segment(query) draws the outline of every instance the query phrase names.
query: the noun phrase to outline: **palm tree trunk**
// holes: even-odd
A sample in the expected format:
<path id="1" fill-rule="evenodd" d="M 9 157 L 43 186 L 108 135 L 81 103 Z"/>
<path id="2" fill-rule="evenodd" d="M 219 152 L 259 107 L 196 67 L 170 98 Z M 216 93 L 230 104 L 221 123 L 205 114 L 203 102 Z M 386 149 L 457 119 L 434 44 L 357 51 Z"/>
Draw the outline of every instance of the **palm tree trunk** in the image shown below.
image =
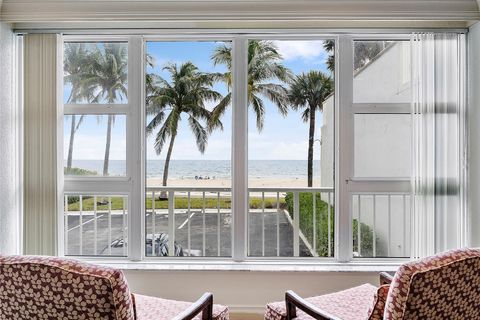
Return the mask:
<path id="1" fill-rule="evenodd" d="M 67 162 L 67 173 L 72 166 L 73 148 L 75 131 L 76 121 L 76 116 L 74 115 L 72 115 L 71 124 L 71 129 L 70 136 L 68 153 Z"/>
<path id="2" fill-rule="evenodd" d="M 164 168 L 162 183 L 162 186 L 167 186 L 167 184 L 169 168 L 170 161 L 173 149 L 174 142 L 176 137 L 176 134 L 173 134 L 171 137 L 165 161 Z M 159 197 L 165 199 L 166 197 L 166 193 L 164 190 Z"/>
<path id="3" fill-rule="evenodd" d="M 113 119 L 113 115 L 108 115 L 107 134 L 106 145 L 104 161 L 103 170 L 103 176 L 107 176 L 108 175 L 109 165 L 109 157 L 111 141 L 111 135 Z"/>
<path id="4" fill-rule="evenodd" d="M 313 147 L 314 143 L 315 123 L 315 110 L 316 110 L 314 106 L 310 106 L 309 132 L 309 136 L 308 157 L 308 162 L 307 166 L 308 166 L 307 170 L 308 174 L 308 187 L 312 187 L 313 185 Z"/>

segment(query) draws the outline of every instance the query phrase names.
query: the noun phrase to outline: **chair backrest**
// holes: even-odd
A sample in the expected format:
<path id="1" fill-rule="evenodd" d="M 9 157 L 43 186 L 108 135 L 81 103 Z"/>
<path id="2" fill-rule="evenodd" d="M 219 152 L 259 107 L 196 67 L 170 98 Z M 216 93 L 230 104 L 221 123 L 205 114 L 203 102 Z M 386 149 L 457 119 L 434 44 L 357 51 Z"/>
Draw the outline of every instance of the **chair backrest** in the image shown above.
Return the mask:
<path id="1" fill-rule="evenodd" d="M 83 263 L 73 260 L 53 257 L 31 256 L 0 256 L 0 319 L 91 319 L 114 320 L 134 320 L 132 301 L 128 286 L 123 274 L 120 270 Z"/>
<path id="2" fill-rule="evenodd" d="M 458 249 L 404 264 L 398 269 L 390 286 L 385 309 L 384 319 L 391 320 L 425 320 L 432 319 L 439 320 L 446 319 L 450 320 L 461 319 L 480 319 L 480 249 Z"/>

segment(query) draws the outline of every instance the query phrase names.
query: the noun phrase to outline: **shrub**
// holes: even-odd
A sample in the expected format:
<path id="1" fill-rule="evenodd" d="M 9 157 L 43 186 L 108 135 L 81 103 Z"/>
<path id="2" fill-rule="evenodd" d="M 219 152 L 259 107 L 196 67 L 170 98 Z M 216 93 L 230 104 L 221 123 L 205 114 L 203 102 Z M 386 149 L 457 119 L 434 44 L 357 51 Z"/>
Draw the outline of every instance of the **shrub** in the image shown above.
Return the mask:
<path id="1" fill-rule="evenodd" d="M 73 168 L 68 168 L 64 167 L 64 174 L 69 175 L 91 176 L 96 176 L 99 174 L 95 171 L 89 170 L 81 168 L 71 167 Z"/>
<path id="2" fill-rule="evenodd" d="M 353 252 L 356 252 L 360 254 L 361 257 L 373 257 L 373 231 L 370 226 L 364 223 L 361 223 L 360 235 L 361 237 L 361 250 L 359 253 L 358 247 L 358 223 L 357 219 L 353 219 Z"/>
<path id="3" fill-rule="evenodd" d="M 330 235 L 328 233 L 328 204 L 321 199 L 321 193 L 315 193 L 316 197 L 316 248 L 318 256 L 323 257 L 328 257 L 328 245 L 330 236 L 330 245 L 331 253 L 333 256 L 334 248 L 335 213 L 334 207 L 330 205 Z M 309 242 L 313 244 L 313 193 L 299 193 L 300 223 L 299 221 L 300 229 L 308 240 Z M 373 232 L 368 225 L 361 223 L 361 252 L 362 256 L 372 256 L 373 250 Z M 285 195 L 286 208 L 293 220 L 293 214 L 294 200 L 293 193 L 289 192 Z M 358 223 L 355 218 L 353 221 L 353 250 L 358 253 Z"/>

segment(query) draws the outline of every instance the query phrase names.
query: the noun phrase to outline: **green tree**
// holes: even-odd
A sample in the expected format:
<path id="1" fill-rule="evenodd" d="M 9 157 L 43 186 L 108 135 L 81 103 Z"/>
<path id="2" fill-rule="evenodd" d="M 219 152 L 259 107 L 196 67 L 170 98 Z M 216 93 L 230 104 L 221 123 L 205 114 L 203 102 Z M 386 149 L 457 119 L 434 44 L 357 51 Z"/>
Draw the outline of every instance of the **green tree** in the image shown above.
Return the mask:
<path id="1" fill-rule="evenodd" d="M 323 43 L 323 47 L 326 52 L 329 53 L 326 62 L 328 70 L 330 70 L 333 74 L 335 67 L 335 57 L 334 53 L 335 45 L 335 41 L 333 40 L 325 40 Z"/>
<path id="2" fill-rule="evenodd" d="M 189 126 L 195 137 L 197 148 L 203 154 L 207 145 L 208 133 L 207 129 L 200 121 L 207 123 L 211 118 L 211 113 L 205 106 L 205 102 L 210 101 L 219 101 L 224 97 L 218 92 L 211 89 L 217 79 L 217 75 L 213 74 L 200 72 L 196 66 L 191 62 L 187 62 L 179 65 L 172 63 L 168 64 L 162 69 L 168 71 L 171 80 L 169 81 L 157 75 L 150 75 L 151 79 L 150 91 L 147 96 L 147 116 L 153 116 L 147 125 L 146 130 L 147 134 L 151 134 L 158 127 L 160 127 L 156 135 L 154 145 L 156 153 L 160 154 L 166 142 L 169 138 L 169 144 L 165 160 L 162 184 L 163 186 L 167 185 L 169 166 L 175 140 L 178 134 L 179 124 L 182 119 L 182 115 L 187 116 Z M 221 126 L 221 123 L 216 122 L 215 126 Z"/>
<path id="3" fill-rule="evenodd" d="M 84 43 L 66 43 L 64 53 L 64 72 L 65 74 L 64 81 L 71 85 L 70 93 L 67 99 L 67 103 L 77 103 L 83 101 L 88 101 L 92 96 L 93 92 L 86 89 L 83 83 L 91 65 L 91 56 Z M 69 173 L 72 167 L 73 150 L 75 135 L 84 119 L 84 115 L 81 115 L 77 121 L 77 116 L 73 114 L 70 116 L 71 120 L 70 136 L 67 160 L 67 173 Z"/>
<path id="4" fill-rule="evenodd" d="M 354 70 L 356 71 L 360 69 L 372 61 L 392 43 L 388 41 L 359 41 L 355 42 L 354 51 Z"/>
<path id="5" fill-rule="evenodd" d="M 85 89 L 93 91 L 91 102 L 94 103 L 105 102 L 111 104 L 120 101 L 127 97 L 127 46 L 123 44 L 106 43 L 101 47 L 97 45 L 92 53 L 92 66 L 84 81 Z M 115 115 L 108 115 L 106 143 L 103 170 L 103 176 L 108 175 L 111 138 L 111 133 L 115 120 Z"/>
<path id="6" fill-rule="evenodd" d="M 373 60 L 384 50 L 390 46 L 393 43 L 389 41 L 356 41 L 354 47 L 354 71 L 356 71 L 363 67 Z M 335 67 L 335 56 L 334 58 L 335 40 L 324 40 L 323 45 L 324 49 L 329 55 L 326 62 L 328 68 L 333 74 Z"/>
<path id="7" fill-rule="evenodd" d="M 316 111 L 323 111 L 323 103 L 329 95 L 333 92 L 334 86 L 332 79 L 320 71 L 311 70 L 307 73 L 303 73 L 295 77 L 291 83 L 288 92 L 288 98 L 293 109 L 296 110 L 304 109 L 301 116 L 304 122 L 309 122 L 308 158 L 308 187 L 312 187 L 313 183 L 313 150 L 315 127 Z"/>
<path id="8" fill-rule="evenodd" d="M 291 71 L 282 65 L 282 58 L 277 48 L 273 42 L 269 41 L 250 40 L 248 46 L 248 77 L 247 82 L 248 98 L 248 105 L 254 110 L 256 117 L 256 126 L 260 132 L 264 126 L 265 108 L 263 98 L 266 98 L 275 104 L 282 115 L 286 115 L 288 110 L 287 90 L 284 86 L 277 82 L 288 82 L 292 77 Z M 227 67 L 229 70 L 220 77 L 227 85 L 230 91 L 232 83 L 232 52 L 231 45 L 227 44 L 222 44 L 215 49 L 211 59 L 215 65 L 221 64 Z M 231 92 L 229 92 L 213 110 L 213 114 L 212 118 L 213 124 L 218 123 L 218 119 L 224 114 L 231 101 Z"/>

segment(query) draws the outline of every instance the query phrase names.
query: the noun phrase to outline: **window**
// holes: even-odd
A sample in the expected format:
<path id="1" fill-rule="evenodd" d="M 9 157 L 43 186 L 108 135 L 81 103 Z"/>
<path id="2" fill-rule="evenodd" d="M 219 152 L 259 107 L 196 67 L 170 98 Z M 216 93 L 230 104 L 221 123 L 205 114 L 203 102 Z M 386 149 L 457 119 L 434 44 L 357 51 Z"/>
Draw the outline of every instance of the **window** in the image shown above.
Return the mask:
<path id="1" fill-rule="evenodd" d="M 282 40 L 252 39 L 248 41 L 248 179 L 249 199 L 248 222 L 248 257 L 334 257 L 334 225 L 333 136 L 334 118 L 335 92 L 334 73 L 334 39 L 320 40 Z"/>
<path id="2" fill-rule="evenodd" d="M 61 210 L 63 254 L 79 256 L 121 256 L 132 260 L 175 261 L 187 257 L 199 259 L 212 258 L 238 261 L 308 259 L 346 262 L 377 258 L 409 258 L 414 245 L 411 189 L 412 163 L 412 88 L 409 35 L 367 35 L 263 35 L 213 34 L 168 36 L 64 36 L 64 110 L 61 154 L 64 158 L 64 206 Z"/>
<path id="3" fill-rule="evenodd" d="M 412 174 L 412 149 L 411 104 L 412 100 L 410 74 L 410 42 L 405 40 L 386 40 L 355 40 L 353 44 L 353 107 L 348 109 L 353 125 L 351 140 L 353 159 L 352 181 L 349 182 L 353 238 L 353 257 L 358 258 L 385 257 L 410 257 L 410 228 L 411 224 L 410 187 L 410 178 Z"/>
<path id="4" fill-rule="evenodd" d="M 126 117 L 124 114 L 110 115 L 102 114 L 98 115 L 88 114 L 72 114 L 64 116 L 64 171 L 66 176 L 111 176 L 126 177 Z"/>
<path id="5" fill-rule="evenodd" d="M 64 227 L 63 231 L 65 255 L 109 256 L 128 256 L 128 239 L 130 215 L 131 179 L 132 175 L 130 154 L 131 148 L 127 142 L 127 137 L 131 132 L 131 121 L 130 110 L 132 106 L 129 99 L 129 59 L 128 40 L 104 40 L 96 39 L 92 41 L 64 41 L 64 77 L 63 81 L 64 113 L 63 149 L 65 184 L 63 215 Z"/>
<path id="6" fill-rule="evenodd" d="M 231 129 L 232 123 L 231 102 L 231 86 L 229 82 L 231 78 L 231 41 L 147 41 L 146 46 L 146 72 L 147 76 L 146 97 L 145 155 L 146 161 L 146 201 L 145 232 L 146 242 L 145 253 L 146 257 L 157 256 L 232 257 L 231 165 Z"/>

